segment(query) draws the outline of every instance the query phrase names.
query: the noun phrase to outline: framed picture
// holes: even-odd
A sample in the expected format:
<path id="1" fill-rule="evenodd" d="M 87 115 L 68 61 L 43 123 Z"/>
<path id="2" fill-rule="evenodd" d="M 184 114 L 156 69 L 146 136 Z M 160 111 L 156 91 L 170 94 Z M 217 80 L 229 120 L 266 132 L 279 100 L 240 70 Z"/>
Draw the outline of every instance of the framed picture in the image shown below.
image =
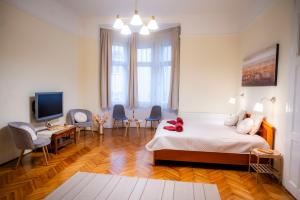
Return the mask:
<path id="1" fill-rule="evenodd" d="M 275 44 L 263 50 L 245 58 L 243 62 L 242 77 L 242 86 L 276 86 L 277 84 L 278 63 L 279 49 L 279 44 Z"/>

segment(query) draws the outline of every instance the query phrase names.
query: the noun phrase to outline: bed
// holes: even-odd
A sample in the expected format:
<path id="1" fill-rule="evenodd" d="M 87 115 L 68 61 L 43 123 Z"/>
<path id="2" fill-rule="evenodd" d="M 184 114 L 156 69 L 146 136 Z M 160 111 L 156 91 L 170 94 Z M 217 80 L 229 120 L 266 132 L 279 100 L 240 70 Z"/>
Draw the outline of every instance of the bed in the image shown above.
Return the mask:
<path id="1" fill-rule="evenodd" d="M 234 127 L 228 127 L 223 125 L 223 120 L 190 120 L 185 120 L 184 131 L 179 133 L 165 130 L 163 128 L 167 123 L 166 121 L 162 121 L 157 128 L 154 138 L 146 145 L 146 149 L 153 152 L 154 163 L 161 160 L 195 162 L 210 163 L 225 164 L 242 165 L 248 165 L 249 159 L 248 154 L 251 148 L 273 148 L 274 136 L 274 129 L 268 122 L 264 120 L 257 135 L 252 136 L 250 135 L 244 135 L 236 133 Z"/>

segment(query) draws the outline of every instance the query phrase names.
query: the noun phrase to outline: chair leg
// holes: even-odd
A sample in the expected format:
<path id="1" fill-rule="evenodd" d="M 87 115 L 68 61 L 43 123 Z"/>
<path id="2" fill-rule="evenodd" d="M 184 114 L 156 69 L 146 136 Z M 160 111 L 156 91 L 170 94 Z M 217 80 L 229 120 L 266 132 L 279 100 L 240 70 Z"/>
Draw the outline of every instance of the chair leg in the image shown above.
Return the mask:
<path id="1" fill-rule="evenodd" d="M 80 138 L 80 127 L 78 130 L 78 141 Z"/>
<path id="2" fill-rule="evenodd" d="M 48 162 L 46 152 L 45 147 L 46 146 L 42 147 L 44 157 L 46 164 L 47 166 L 48 164 Z"/>
<path id="3" fill-rule="evenodd" d="M 23 157 L 23 155 L 25 150 L 23 149 L 22 149 L 19 157 L 16 165 L 15 169 L 17 169 Z"/>
<path id="4" fill-rule="evenodd" d="M 147 128 L 147 120 L 145 120 L 145 128 Z"/>
<path id="5" fill-rule="evenodd" d="M 115 126 L 115 122 L 116 122 L 114 118 L 113 120 L 113 124 L 112 128 L 116 127 Z"/>
<path id="6" fill-rule="evenodd" d="M 49 159 L 50 159 L 50 155 L 48 150 L 48 146 L 49 145 L 45 146 L 46 154 L 48 158 Z"/>

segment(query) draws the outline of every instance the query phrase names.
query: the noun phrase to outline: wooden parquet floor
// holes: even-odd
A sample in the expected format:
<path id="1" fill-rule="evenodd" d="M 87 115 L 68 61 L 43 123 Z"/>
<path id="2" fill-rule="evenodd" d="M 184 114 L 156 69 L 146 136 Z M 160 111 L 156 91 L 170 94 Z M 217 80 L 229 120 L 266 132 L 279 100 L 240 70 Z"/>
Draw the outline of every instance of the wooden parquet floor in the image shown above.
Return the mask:
<path id="1" fill-rule="evenodd" d="M 0 200 L 9 199 L 41 199 L 51 192 L 78 171 L 144 177 L 159 179 L 163 179 L 217 184 L 222 199 L 234 200 L 237 199 L 293 199 L 276 180 L 267 176 L 261 176 L 257 185 L 254 173 L 250 174 L 244 169 L 234 169 L 227 167 L 216 165 L 211 166 L 198 164 L 184 163 L 165 163 L 155 166 L 152 163 L 152 154 L 145 149 L 145 144 L 150 140 L 154 133 L 149 129 L 141 129 L 141 137 L 137 137 L 136 128 L 131 128 L 128 137 L 123 137 L 124 129 L 105 129 L 104 136 L 97 134 L 93 136 L 87 131 L 86 135 L 82 134 L 78 145 L 72 144 L 60 150 L 58 155 L 51 155 L 48 167 L 43 164 L 42 153 L 36 152 L 26 155 L 23 160 L 23 165 L 16 170 L 14 168 L 16 160 L 10 162 L 4 165 L 0 166 Z"/>

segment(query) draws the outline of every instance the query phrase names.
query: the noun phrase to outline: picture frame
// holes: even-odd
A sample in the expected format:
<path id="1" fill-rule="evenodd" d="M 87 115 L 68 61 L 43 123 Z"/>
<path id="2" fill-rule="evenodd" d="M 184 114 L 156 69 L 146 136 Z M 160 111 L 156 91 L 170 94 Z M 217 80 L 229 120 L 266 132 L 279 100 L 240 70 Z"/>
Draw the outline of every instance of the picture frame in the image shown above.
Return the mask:
<path id="1" fill-rule="evenodd" d="M 279 44 L 275 44 L 273 45 L 268 47 L 262 50 L 247 57 L 243 60 L 242 77 L 242 86 L 244 87 L 259 86 L 277 86 L 278 65 L 279 53 Z"/>

